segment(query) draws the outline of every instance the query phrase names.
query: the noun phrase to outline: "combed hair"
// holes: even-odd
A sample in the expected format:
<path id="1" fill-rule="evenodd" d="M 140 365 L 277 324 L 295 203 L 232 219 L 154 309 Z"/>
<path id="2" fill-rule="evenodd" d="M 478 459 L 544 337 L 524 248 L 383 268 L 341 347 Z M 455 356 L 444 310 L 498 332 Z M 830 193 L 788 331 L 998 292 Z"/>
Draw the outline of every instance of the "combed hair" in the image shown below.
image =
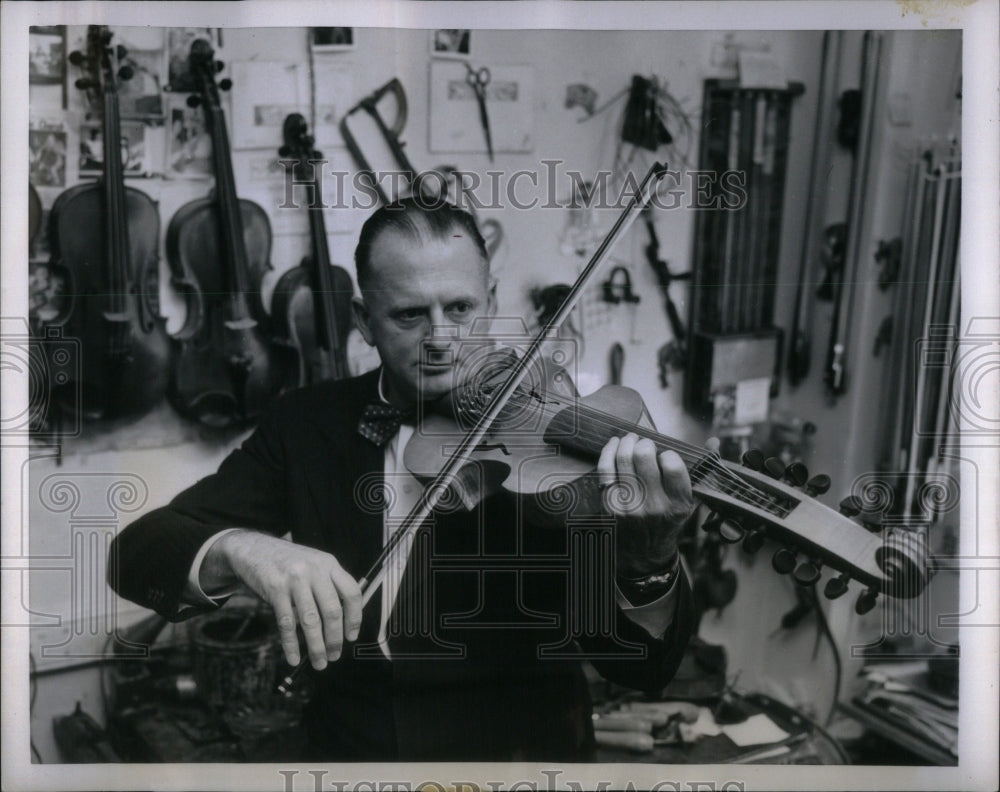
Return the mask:
<path id="1" fill-rule="evenodd" d="M 384 231 L 395 230 L 417 240 L 425 233 L 438 240 L 450 238 L 456 230 L 462 232 L 472 240 L 485 261 L 489 261 L 485 242 L 472 215 L 448 202 L 440 200 L 429 203 L 421 197 L 409 197 L 394 202 L 378 209 L 363 225 L 355 253 L 355 263 L 359 288 L 364 291 L 369 280 L 371 251 L 376 240 Z"/>

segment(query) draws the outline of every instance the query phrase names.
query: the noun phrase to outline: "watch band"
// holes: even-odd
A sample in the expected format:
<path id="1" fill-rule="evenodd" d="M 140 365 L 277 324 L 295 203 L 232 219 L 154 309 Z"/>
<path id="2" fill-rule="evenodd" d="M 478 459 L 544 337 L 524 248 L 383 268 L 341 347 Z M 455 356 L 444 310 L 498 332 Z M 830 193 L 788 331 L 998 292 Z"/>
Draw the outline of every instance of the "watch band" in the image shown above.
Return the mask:
<path id="1" fill-rule="evenodd" d="M 628 578 L 617 574 L 616 581 L 620 589 L 625 596 L 631 600 L 630 594 L 637 595 L 645 600 L 655 599 L 669 591 L 679 577 L 680 567 L 679 553 L 677 553 L 670 564 L 668 570 L 664 572 L 658 572 L 636 578 Z"/>

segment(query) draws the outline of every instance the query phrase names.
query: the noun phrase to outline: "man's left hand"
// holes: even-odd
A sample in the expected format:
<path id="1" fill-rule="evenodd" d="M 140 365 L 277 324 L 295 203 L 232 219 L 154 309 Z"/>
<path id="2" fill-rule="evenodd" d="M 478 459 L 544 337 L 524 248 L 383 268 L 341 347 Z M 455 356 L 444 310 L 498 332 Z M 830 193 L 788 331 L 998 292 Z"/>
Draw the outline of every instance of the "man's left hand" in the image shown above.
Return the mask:
<path id="1" fill-rule="evenodd" d="M 598 480 L 606 510 L 616 517 L 617 574 L 630 579 L 665 572 L 677 554 L 677 536 L 682 526 L 695 509 L 690 478 L 686 467 L 678 453 L 669 450 L 658 454 L 652 440 L 630 433 L 621 438 L 613 438 L 604 446 L 597 465 Z"/>

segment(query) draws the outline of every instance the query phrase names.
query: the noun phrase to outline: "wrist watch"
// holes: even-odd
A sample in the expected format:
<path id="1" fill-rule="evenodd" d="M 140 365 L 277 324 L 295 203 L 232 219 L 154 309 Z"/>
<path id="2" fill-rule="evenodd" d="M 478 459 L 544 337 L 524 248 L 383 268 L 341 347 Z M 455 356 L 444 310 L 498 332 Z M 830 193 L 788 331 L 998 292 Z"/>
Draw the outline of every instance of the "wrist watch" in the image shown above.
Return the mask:
<path id="1" fill-rule="evenodd" d="M 679 551 L 669 563 L 666 571 L 654 573 L 636 578 L 628 578 L 621 575 L 616 575 L 616 581 L 620 590 L 631 603 L 636 604 L 637 599 L 648 603 L 667 593 L 679 577 L 680 567 Z"/>

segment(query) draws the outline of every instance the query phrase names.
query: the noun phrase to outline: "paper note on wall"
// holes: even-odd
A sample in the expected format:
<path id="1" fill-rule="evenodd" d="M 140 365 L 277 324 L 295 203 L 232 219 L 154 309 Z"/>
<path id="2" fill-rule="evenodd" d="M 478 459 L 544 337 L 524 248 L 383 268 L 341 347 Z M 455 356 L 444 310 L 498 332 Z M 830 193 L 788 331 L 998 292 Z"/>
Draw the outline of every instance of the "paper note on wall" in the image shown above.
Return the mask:
<path id="1" fill-rule="evenodd" d="M 766 377 L 740 381 L 736 384 L 735 425 L 744 425 L 762 422 L 767 419 L 768 413 L 770 386 L 770 378 Z"/>

